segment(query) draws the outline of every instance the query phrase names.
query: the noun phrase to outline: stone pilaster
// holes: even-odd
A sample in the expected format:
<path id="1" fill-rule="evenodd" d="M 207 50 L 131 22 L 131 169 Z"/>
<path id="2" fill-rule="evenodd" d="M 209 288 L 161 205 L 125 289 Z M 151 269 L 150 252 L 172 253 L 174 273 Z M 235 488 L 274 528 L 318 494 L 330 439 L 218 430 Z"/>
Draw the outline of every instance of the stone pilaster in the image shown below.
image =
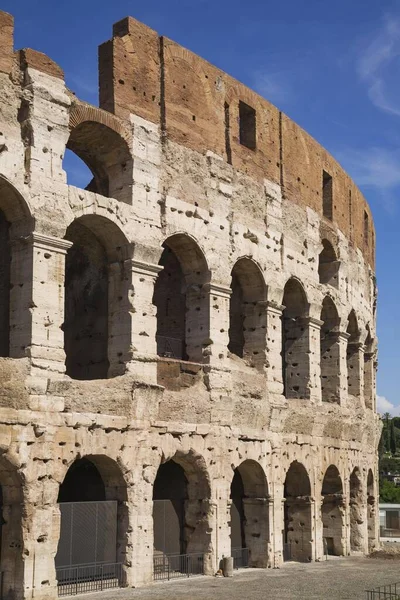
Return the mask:
<path id="1" fill-rule="evenodd" d="M 208 363 L 214 366 L 223 366 L 226 361 L 229 341 L 229 325 L 230 305 L 231 289 L 224 286 L 211 283 L 207 286 L 204 286 L 208 292 L 209 316 L 210 346 L 203 351 L 209 356 L 204 357 Z"/>
<path id="2" fill-rule="evenodd" d="M 320 359 L 321 355 L 320 348 L 320 344 L 321 326 L 323 325 L 323 321 L 309 316 L 305 321 L 308 325 L 308 330 L 309 346 L 308 350 L 309 362 L 309 371 L 310 399 L 313 403 L 318 404 L 322 403 L 321 392 L 321 374 Z"/>
<path id="3" fill-rule="evenodd" d="M 124 294 L 127 305 L 121 305 L 119 309 L 120 319 L 116 319 L 116 330 L 122 338 L 127 334 L 130 338 L 128 344 L 126 339 L 122 346 L 130 348 L 127 365 L 127 370 L 131 373 L 135 373 L 139 379 L 148 382 L 155 383 L 157 378 L 156 369 L 157 344 L 156 337 L 157 327 L 156 308 L 153 302 L 154 287 L 158 273 L 162 270 L 161 266 L 134 260 L 129 260 L 124 263 L 126 275 Z M 129 328 L 126 333 L 123 328 L 118 330 L 118 321 L 122 323 L 127 312 L 129 316 Z M 115 345 L 114 356 L 118 354 L 118 346 Z"/>
<path id="4" fill-rule="evenodd" d="M 353 396 L 362 400 L 364 387 L 364 345 L 359 342 L 355 343 L 349 343 L 347 349 L 347 363 L 348 385 L 348 395 Z"/>
<path id="5" fill-rule="evenodd" d="M 267 388 L 271 399 L 272 395 L 274 398 L 281 397 L 283 393 L 282 366 L 282 325 L 281 321 L 282 313 L 284 307 L 273 302 L 268 302 L 266 308 L 266 333 L 267 337 L 266 350 L 266 355 L 267 361 L 266 368 Z"/>

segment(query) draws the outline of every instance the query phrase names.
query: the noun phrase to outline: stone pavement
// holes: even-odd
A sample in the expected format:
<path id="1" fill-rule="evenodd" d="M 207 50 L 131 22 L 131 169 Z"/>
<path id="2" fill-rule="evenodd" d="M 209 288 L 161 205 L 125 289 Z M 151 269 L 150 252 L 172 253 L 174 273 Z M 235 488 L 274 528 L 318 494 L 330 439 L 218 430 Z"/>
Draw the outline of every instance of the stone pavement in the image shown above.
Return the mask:
<path id="1" fill-rule="evenodd" d="M 113 590 L 97 594 L 88 594 L 75 597 L 75 600 L 250 600 L 366 600 L 365 590 L 385 584 L 400 581 L 400 560 L 374 559 L 360 557 L 330 559 L 326 562 L 306 564 L 286 563 L 282 569 L 272 570 L 253 569 L 237 571 L 233 578 L 195 577 L 172 582 L 158 583 L 148 587 L 132 590 Z"/>

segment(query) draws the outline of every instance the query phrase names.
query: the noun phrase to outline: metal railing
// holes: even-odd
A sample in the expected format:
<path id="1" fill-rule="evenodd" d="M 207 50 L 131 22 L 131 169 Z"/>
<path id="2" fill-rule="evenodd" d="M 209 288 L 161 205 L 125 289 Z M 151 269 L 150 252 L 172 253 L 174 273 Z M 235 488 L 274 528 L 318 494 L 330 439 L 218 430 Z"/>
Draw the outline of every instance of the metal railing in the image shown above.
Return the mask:
<path id="1" fill-rule="evenodd" d="M 56 576 L 58 584 L 58 596 L 71 596 L 89 592 L 95 592 L 113 588 L 117 588 L 122 586 L 122 580 L 123 572 L 121 563 L 100 563 L 96 564 L 91 564 L 75 565 L 56 568 Z"/>
<path id="2" fill-rule="evenodd" d="M 172 358 L 182 360 L 184 356 L 184 341 L 185 340 L 158 335 L 156 336 L 157 348 L 157 352 L 159 356 L 168 358 Z"/>
<path id="3" fill-rule="evenodd" d="M 383 527 L 381 525 L 380 530 L 380 536 L 383 537 L 387 537 L 400 538 L 400 529 L 396 529 Z"/>
<path id="4" fill-rule="evenodd" d="M 378 587 L 372 590 L 366 590 L 366 600 L 400 600 L 400 584 L 398 581 L 397 583 L 389 584 L 384 586 Z"/>
<path id="5" fill-rule="evenodd" d="M 231 555 L 233 558 L 233 565 L 234 569 L 249 568 L 249 548 L 242 548 L 231 548 Z"/>
<path id="6" fill-rule="evenodd" d="M 154 580 L 158 581 L 167 580 L 204 574 L 204 554 L 179 554 L 172 555 L 158 554 L 153 557 L 154 576 Z"/>

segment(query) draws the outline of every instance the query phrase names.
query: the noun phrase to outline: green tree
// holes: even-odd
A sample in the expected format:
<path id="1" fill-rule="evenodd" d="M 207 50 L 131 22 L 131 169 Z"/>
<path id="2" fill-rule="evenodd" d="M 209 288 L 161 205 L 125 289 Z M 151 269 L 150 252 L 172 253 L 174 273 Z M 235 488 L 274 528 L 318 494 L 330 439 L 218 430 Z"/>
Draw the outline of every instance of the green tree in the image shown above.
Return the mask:
<path id="1" fill-rule="evenodd" d="M 383 479 L 380 489 L 380 502 L 393 503 L 400 503 L 400 487 L 396 487 L 394 483 Z"/>
<path id="2" fill-rule="evenodd" d="M 396 439 L 396 433 L 393 418 L 390 423 L 390 449 L 392 456 L 396 455 L 397 448 Z"/>

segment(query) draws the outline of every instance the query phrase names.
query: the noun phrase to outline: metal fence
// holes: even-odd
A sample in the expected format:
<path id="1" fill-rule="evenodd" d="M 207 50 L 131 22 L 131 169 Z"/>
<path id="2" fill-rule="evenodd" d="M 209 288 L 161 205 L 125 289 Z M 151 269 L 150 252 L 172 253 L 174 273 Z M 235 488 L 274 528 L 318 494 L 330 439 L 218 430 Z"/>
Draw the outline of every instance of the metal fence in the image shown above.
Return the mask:
<path id="1" fill-rule="evenodd" d="M 366 600 L 400 600 L 400 582 L 389 584 L 384 586 L 378 587 L 372 590 L 366 590 Z"/>
<path id="2" fill-rule="evenodd" d="M 61 567 L 56 569 L 56 576 L 58 583 L 58 596 L 70 596 L 90 592 L 95 592 L 113 588 L 121 587 L 123 583 L 122 578 L 123 576 L 122 563 L 103 563 L 101 564 L 72 565 L 67 567 Z"/>
<path id="3" fill-rule="evenodd" d="M 166 358 L 183 359 L 184 355 L 184 349 L 185 347 L 184 340 L 158 335 L 156 337 L 157 347 L 157 351 L 158 355 Z"/>
<path id="4" fill-rule="evenodd" d="M 154 580 L 158 581 L 167 580 L 204 574 L 204 554 L 184 554 L 168 555 L 160 553 L 154 556 L 153 562 L 154 570 Z"/>
<path id="5" fill-rule="evenodd" d="M 247 568 L 249 567 L 249 548 L 242 548 L 231 548 L 231 555 L 233 558 L 233 565 L 234 569 Z"/>

